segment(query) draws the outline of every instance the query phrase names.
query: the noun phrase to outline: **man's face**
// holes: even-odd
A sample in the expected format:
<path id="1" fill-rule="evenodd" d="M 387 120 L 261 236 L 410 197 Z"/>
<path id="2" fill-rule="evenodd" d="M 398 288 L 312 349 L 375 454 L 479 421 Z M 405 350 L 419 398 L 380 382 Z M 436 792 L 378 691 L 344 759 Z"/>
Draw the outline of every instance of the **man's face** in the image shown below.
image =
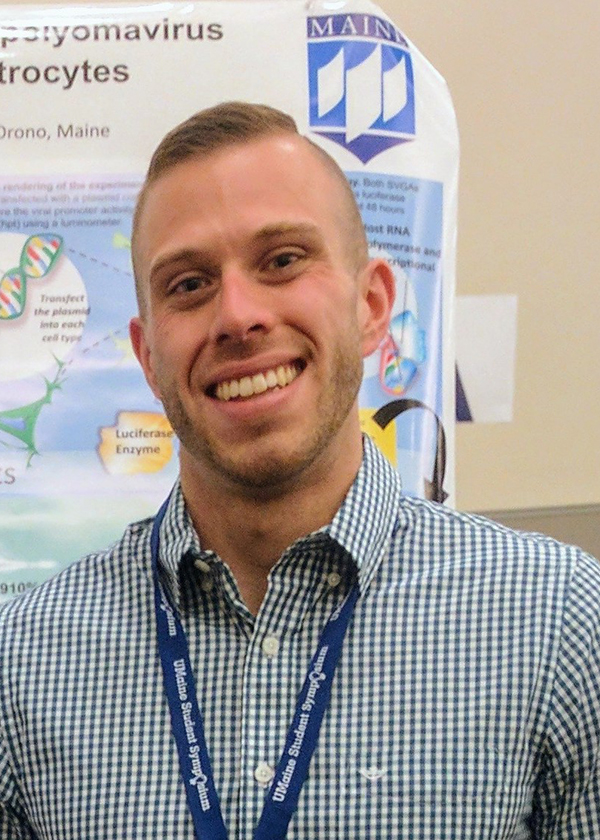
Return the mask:
<path id="1" fill-rule="evenodd" d="M 167 171 L 148 190 L 136 237 L 136 266 L 145 296 L 144 316 L 131 322 L 132 341 L 153 392 L 159 397 L 180 440 L 182 473 L 191 469 L 207 480 L 222 480 L 246 488 L 270 488 L 294 480 L 319 465 L 328 470 L 340 459 L 356 460 L 360 445 L 356 397 L 362 374 L 362 357 L 375 349 L 381 337 L 373 328 L 371 267 L 352 265 L 341 189 L 307 142 L 298 137 L 282 134 L 231 147 L 204 158 L 192 158 Z"/>

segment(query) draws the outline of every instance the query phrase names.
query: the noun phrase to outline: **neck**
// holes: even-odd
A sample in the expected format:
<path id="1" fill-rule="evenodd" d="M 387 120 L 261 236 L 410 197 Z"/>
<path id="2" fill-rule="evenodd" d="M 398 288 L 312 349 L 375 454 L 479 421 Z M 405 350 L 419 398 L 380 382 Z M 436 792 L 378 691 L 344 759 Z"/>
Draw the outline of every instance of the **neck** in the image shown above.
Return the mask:
<path id="1" fill-rule="evenodd" d="M 269 573 L 286 549 L 298 539 L 328 524 L 339 508 L 357 473 L 362 457 L 362 442 L 353 456 L 344 458 L 343 469 L 323 464 L 317 475 L 308 480 L 306 476 L 277 491 L 259 492 L 255 489 L 237 486 L 199 469 L 197 464 L 189 466 L 182 456 L 181 482 L 186 503 L 203 548 L 213 550 L 230 567 L 246 605 L 256 615 L 267 589 Z"/>

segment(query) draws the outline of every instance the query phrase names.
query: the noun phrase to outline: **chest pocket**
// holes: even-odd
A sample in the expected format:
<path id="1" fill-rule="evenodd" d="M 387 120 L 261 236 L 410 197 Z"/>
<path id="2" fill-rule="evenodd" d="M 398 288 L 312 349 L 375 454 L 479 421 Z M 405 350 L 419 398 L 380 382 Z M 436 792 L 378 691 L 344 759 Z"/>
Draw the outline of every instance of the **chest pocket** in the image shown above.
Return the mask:
<path id="1" fill-rule="evenodd" d="M 523 769 L 515 758 L 485 747 L 465 760 L 465 750 L 458 744 L 441 760 L 437 753 L 420 751 L 416 746 L 412 751 L 393 756 L 384 747 L 373 755 L 353 753 L 345 768 L 339 791 L 339 814 L 346 814 L 347 825 L 338 825 L 335 836 L 358 840 L 378 838 L 389 840 L 463 840 L 524 840 L 531 837 L 527 822 L 531 811 L 531 792 L 527 786 Z"/>

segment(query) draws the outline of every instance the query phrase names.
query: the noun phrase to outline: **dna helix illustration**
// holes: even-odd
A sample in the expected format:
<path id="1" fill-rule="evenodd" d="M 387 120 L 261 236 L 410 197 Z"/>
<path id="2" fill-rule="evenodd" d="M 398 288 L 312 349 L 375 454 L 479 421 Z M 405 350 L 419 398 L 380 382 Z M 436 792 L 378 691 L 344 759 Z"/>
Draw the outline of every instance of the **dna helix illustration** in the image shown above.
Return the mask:
<path id="1" fill-rule="evenodd" d="M 27 295 L 27 285 L 29 280 L 40 280 L 47 276 L 55 264 L 63 249 L 63 238 L 55 234 L 35 234 L 27 239 L 21 251 L 19 265 L 6 271 L 0 280 L 0 320 L 13 320 L 20 317 L 25 310 Z"/>

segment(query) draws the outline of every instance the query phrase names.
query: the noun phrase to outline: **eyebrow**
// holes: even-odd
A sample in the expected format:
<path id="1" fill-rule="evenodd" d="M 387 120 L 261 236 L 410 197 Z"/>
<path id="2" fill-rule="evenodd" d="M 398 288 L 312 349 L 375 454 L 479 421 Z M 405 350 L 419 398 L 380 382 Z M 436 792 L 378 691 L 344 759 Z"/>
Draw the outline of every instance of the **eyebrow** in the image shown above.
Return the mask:
<path id="1" fill-rule="evenodd" d="M 266 239 L 270 239 L 280 235 L 290 234 L 309 235 L 313 236 L 319 233 L 319 228 L 314 223 L 292 222 L 283 222 L 265 226 L 257 231 L 253 238 L 259 241 Z"/>
<path id="2" fill-rule="evenodd" d="M 281 222 L 264 226 L 252 234 L 251 240 L 259 243 L 290 234 L 309 236 L 313 238 L 319 235 L 319 227 L 313 223 L 295 222 Z M 201 248 L 195 248 L 185 247 L 166 254 L 158 259 L 151 268 L 149 274 L 150 282 L 165 266 L 180 262 L 193 262 L 205 256 L 205 250 Z"/>
<path id="3" fill-rule="evenodd" d="M 158 259 L 151 267 L 149 273 L 149 278 L 150 282 L 165 266 L 179 262 L 191 262 L 197 259 L 202 252 L 196 249 L 190 248 L 183 248 L 176 251 L 166 254 Z"/>

